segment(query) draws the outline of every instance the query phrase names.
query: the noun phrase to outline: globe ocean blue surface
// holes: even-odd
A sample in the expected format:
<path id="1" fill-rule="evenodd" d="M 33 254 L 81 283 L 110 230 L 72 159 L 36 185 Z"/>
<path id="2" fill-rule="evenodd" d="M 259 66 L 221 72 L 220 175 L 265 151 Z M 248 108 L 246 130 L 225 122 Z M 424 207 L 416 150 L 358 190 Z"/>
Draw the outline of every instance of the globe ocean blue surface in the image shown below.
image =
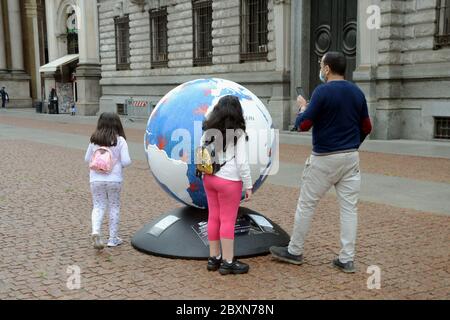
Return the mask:
<path id="1" fill-rule="evenodd" d="M 254 184 L 252 191 L 256 192 L 261 186 L 277 162 L 277 151 L 278 140 L 277 131 L 274 129 L 271 116 L 260 99 L 247 89 L 236 83 L 228 80 L 211 78 L 212 79 L 199 79 L 182 84 L 168 93 L 156 106 L 148 121 L 144 141 L 146 155 L 152 173 L 159 184 L 168 194 L 183 204 L 199 208 L 207 208 L 207 200 L 202 181 L 195 174 L 195 149 L 199 146 L 202 133 L 201 127 L 206 115 L 211 111 L 221 97 L 228 95 L 233 95 L 239 98 L 244 111 L 249 139 L 248 148 L 251 173 Z"/>

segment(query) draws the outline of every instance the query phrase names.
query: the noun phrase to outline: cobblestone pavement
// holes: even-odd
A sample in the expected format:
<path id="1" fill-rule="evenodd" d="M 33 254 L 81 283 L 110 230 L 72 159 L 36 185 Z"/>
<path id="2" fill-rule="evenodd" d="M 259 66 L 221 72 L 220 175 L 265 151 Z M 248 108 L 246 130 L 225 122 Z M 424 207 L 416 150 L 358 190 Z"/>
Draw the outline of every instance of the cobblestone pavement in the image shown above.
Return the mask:
<path id="1" fill-rule="evenodd" d="M 0 140 L 0 284 L 0 299 L 276 299 L 450 299 L 450 217 L 380 204 L 361 202 L 359 206 L 359 224 L 356 262 L 358 271 L 355 275 L 342 274 L 331 267 L 331 262 L 339 250 L 339 216 L 337 203 L 334 195 L 328 195 L 319 205 L 306 245 L 306 263 L 301 266 L 276 263 L 268 256 L 246 259 L 252 268 L 247 275 L 222 277 L 217 273 L 207 273 L 205 261 L 173 260 L 142 254 L 131 247 L 130 240 L 134 233 L 147 222 L 180 205 L 166 195 L 153 179 L 145 162 L 136 161 L 126 170 L 122 201 L 121 235 L 127 241 L 123 246 L 98 252 L 92 248 L 89 240 L 91 203 L 86 166 L 83 162 L 84 151 L 25 141 Z M 448 183 L 450 160 L 375 154 L 362 154 L 363 168 L 382 174 Z M 247 206 L 264 214 L 291 233 L 299 189 L 265 184 Z M 33 127 L 60 132 L 70 132 L 88 136 L 92 130 L 91 125 L 71 124 L 50 125 L 44 121 L 7 120 L 3 117 L 0 121 L 20 127 Z M 282 146 L 281 161 L 304 161 L 309 148 L 298 146 Z M 381 270 L 381 290 L 367 289 L 367 267 L 377 265 Z M 69 278 L 68 267 L 75 265 L 81 268 L 81 290 L 68 290 L 67 283 Z M 142 134 L 130 128 L 127 132 L 130 140 L 142 141 Z"/>

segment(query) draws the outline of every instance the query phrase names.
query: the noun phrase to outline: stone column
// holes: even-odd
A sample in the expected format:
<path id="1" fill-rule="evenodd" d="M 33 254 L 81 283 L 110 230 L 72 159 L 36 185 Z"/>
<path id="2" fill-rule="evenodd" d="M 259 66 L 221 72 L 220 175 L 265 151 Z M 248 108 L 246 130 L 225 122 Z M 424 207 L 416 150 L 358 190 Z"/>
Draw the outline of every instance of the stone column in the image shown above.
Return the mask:
<path id="1" fill-rule="evenodd" d="M 101 69 L 99 55 L 99 47 L 98 12 L 97 1 L 85 0 L 80 0 L 79 5 L 80 9 L 78 38 L 79 42 L 79 64 L 76 71 L 78 95 L 77 107 L 80 114 L 85 115 L 94 115 L 98 112 L 101 89 L 100 88 Z"/>
<path id="2" fill-rule="evenodd" d="M 405 13 L 414 2 L 390 0 L 384 0 L 377 3 L 380 5 L 381 21 L 381 27 L 376 36 L 376 54 L 369 59 L 376 61 L 376 72 L 373 72 L 370 91 L 375 92 L 371 97 L 369 92 L 369 109 L 374 125 L 374 129 L 371 137 L 375 139 L 400 139 L 402 136 L 402 112 L 401 104 L 398 103 L 402 93 L 403 88 L 402 69 L 402 61 L 405 32 L 405 28 L 410 29 L 409 24 L 406 24 L 405 17 Z M 376 91 L 373 82 L 376 81 Z M 362 56 L 360 61 L 364 62 Z"/>
<path id="3" fill-rule="evenodd" d="M 357 63 L 356 70 L 354 74 L 354 79 L 358 81 L 368 81 L 374 79 L 375 73 L 377 67 L 378 53 L 378 32 L 380 27 L 377 27 L 374 23 L 375 21 L 373 16 L 378 13 L 374 11 L 367 13 L 368 8 L 378 8 L 376 10 L 380 10 L 380 0 L 358 0 L 358 26 L 357 41 L 358 45 L 357 50 Z"/>
<path id="4" fill-rule="evenodd" d="M 291 95 L 290 124 L 293 125 L 295 121 L 298 110 L 296 103 L 297 94 L 296 89 L 298 87 L 303 87 L 306 94 L 309 92 L 310 60 L 310 23 L 311 1 L 315 0 L 303 0 L 301 1 L 292 1 L 291 14 L 291 40 L 289 45 L 291 52 L 291 85 L 290 90 Z"/>
<path id="5" fill-rule="evenodd" d="M 378 27 L 376 23 L 381 21 L 381 13 L 380 0 L 358 0 L 358 41 L 359 45 L 357 48 L 357 68 L 360 66 L 376 66 L 378 57 L 378 49 L 377 45 L 378 41 L 378 32 L 381 27 L 381 23 Z M 379 18 L 375 17 L 379 14 Z"/>
<path id="6" fill-rule="evenodd" d="M 290 24 L 291 0 L 274 0 L 274 21 L 275 33 L 276 55 L 276 71 L 290 71 L 290 52 L 289 48 L 290 40 Z"/>
<path id="7" fill-rule="evenodd" d="M 11 43 L 11 69 L 14 71 L 24 71 L 23 47 L 22 38 L 21 14 L 20 9 L 20 5 L 19 0 L 7 0 L 8 8 L 9 24 L 9 28 Z"/>
<path id="8" fill-rule="evenodd" d="M 357 41 L 358 45 L 357 50 L 357 64 L 356 69 L 353 75 L 353 79 L 364 92 L 367 100 L 370 115 L 373 122 L 376 120 L 376 110 L 378 106 L 378 99 L 376 89 L 376 77 L 378 62 L 378 36 L 381 25 L 377 27 L 376 22 L 381 22 L 381 17 L 376 17 L 376 15 L 381 14 L 380 0 L 358 0 L 358 37 Z M 375 137 L 375 132 L 371 135 Z"/>
<path id="9" fill-rule="evenodd" d="M 7 69 L 6 58 L 6 54 L 5 43 L 6 45 L 5 33 L 3 25 L 3 12 L 2 5 L 0 2 L 0 72 L 4 71 Z"/>
<path id="10" fill-rule="evenodd" d="M 80 29 L 78 37 L 79 41 L 79 52 L 80 56 L 79 63 L 82 64 L 99 64 L 99 42 L 98 19 L 98 8 L 96 2 L 97 1 L 81 0 L 79 2 L 80 9 L 79 26 Z"/>
<path id="11" fill-rule="evenodd" d="M 1 30 L 2 35 L 0 41 L 1 53 L 6 59 L 6 72 L 0 74 L 0 81 L 2 85 L 6 86 L 10 99 L 9 108 L 30 108 L 32 105 L 32 100 L 30 97 L 30 77 L 25 71 L 23 55 L 22 29 L 21 8 L 19 0 L 2 0 L 0 3 L 1 14 L 0 25 L 3 29 Z M 2 58 L 1 64 L 5 61 Z"/>
<path id="12" fill-rule="evenodd" d="M 46 18 L 47 35 L 48 49 L 48 54 L 50 62 L 60 58 L 58 51 L 56 35 L 56 27 L 55 25 L 57 20 L 56 13 L 57 8 L 55 4 L 55 0 L 45 0 Z"/>
<path id="13" fill-rule="evenodd" d="M 39 36 L 37 12 L 37 7 L 36 0 L 26 0 L 24 6 L 25 11 L 24 36 L 27 49 L 25 53 L 25 57 L 27 69 L 31 77 L 31 91 L 33 100 L 41 101 L 41 79 L 39 70 L 40 64 Z"/>
<path id="14" fill-rule="evenodd" d="M 290 116 L 290 110 L 291 98 L 289 92 L 289 81 L 286 81 L 290 71 L 290 32 L 290 24 L 291 0 L 273 0 L 274 29 L 276 60 L 276 72 L 281 73 L 282 84 L 273 85 L 272 94 L 268 107 L 273 117 L 274 123 L 278 129 L 283 130 L 289 129 Z"/>

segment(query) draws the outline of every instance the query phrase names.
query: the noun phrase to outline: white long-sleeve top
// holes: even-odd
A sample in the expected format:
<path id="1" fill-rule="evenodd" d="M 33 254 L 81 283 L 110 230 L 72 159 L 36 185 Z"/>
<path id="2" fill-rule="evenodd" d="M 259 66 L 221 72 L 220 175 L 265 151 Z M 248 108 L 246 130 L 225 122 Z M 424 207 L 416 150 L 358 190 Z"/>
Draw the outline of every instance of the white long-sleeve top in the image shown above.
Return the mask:
<path id="1" fill-rule="evenodd" d="M 225 152 L 220 148 L 216 151 L 218 160 L 220 164 L 226 163 L 215 175 L 223 179 L 234 181 L 243 181 L 243 189 L 252 189 L 253 186 L 247 151 L 246 135 L 242 130 L 239 133 L 239 137 L 235 146 L 233 142 L 230 143 Z M 201 139 L 201 144 L 203 145 L 207 136 L 204 134 Z"/>
<path id="2" fill-rule="evenodd" d="M 111 173 L 107 174 L 98 173 L 94 170 L 90 170 L 90 182 L 123 182 L 123 168 L 128 166 L 132 163 L 129 155 L 128 146 L 126 141 L 123 137 L 119 136 L 117 140 L 117 145 L 109 148 L 112 154 L 114 163 L 115 163 Z M 85 162 L 89 163 L 94 153 L 100 146 L 90 143 L 88 147 L 87 151 L 85 155 Z"/>

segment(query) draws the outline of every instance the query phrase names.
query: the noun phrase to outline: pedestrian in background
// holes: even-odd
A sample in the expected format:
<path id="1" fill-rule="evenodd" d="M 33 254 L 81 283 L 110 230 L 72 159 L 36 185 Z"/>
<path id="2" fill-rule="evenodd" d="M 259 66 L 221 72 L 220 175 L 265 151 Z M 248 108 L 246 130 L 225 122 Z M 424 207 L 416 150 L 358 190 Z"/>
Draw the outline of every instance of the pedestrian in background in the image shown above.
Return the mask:
<path id="1" fill-rule="evenodd" d="M 50 106 L 49 111 L 50 114 L 59 114 L 58 98 L 57 93 L 55 88 L 52 88 L 49 97 L 49 102 Z"/>
<path id="2" fill-rule="evenodd" d="M 6 105 L 9 101 L 9 96 L 7 92 L 6 91 L 6 87 L 3 86 L 0 90 L 0 95 L 2 102 L 2 108 L 6 108 Z"/>
<path id="3" fill-rule="evenodd" d="M 96 249 L 103 249 L 104 245 L 101 236 L 101 227 L 106 208 L 109 207 L 109 240 L 107 244 L 108 247 L 116 247 L 124 242 L 118 235 L 120 216 L 120 208 L 121 204 L 120 197 L 123 179 L 123 169 L 131 164 L 125 133 L 119 116 L 115 113 L 102 113 L 98 120 L 97 128 L 90 138 L 90 142 L 85 157 L 85 161 L 90 163 L 90 186 L 93 200 L 92 221 L 92 238 L 93 244 Z M 99 172 L 92 169 L 92 164 L 97 155 L 102 151 L 109 152 L 111 159 L 110 172 Z"/>
<path id="4" fill-rule="evenodd" d="M 76 107 L 75 102 L 73 105 L 72 103 L 71 111 L 71 115 L 74 116 L 76 115 Z"/>

